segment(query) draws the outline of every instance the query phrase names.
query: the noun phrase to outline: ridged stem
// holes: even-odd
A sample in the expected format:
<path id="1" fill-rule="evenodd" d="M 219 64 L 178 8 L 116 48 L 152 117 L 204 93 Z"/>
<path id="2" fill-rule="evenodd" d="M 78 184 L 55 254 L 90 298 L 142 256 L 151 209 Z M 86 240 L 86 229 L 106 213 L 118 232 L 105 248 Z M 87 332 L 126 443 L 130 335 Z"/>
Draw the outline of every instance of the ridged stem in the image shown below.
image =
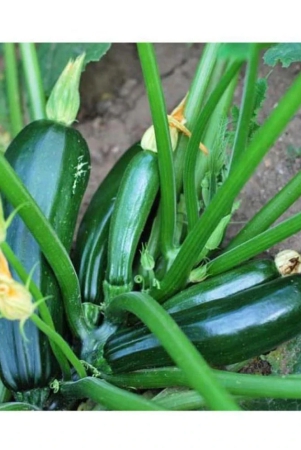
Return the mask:
<path id="1" fill-rule="evenodd" d="M 245 78 L 244 88 L 237 128 L 233 146 L 229 168 L 230 173 L 233 167 L 233 166 L 245 150 L 247 144 L 250 122 L 253 112 L 254 102 L 256 90 L 255 91 L 259 62 L 259 58 L 260 48 L 258 44 L 255 43 L 251 44 L 250 55 L 247 66 Z"/>
<path id="2" fill-rule="evenodd" d="M 215 376 L 220 383 L 234 395 L 242 396 L 252 398 L 264 398 L 301 399 L 301 377 L 297 375 L 275 376 L 277 375 L 266 376 L 262 376 L 247 374 L 240 374 L 223 371 L 213 370 Z M 128 374 L 112 375 L 103 375 L 103 377 L 111 383 L 119 386 L 136 388 L 137 389 L 154 389 L 178 386 L 184 386 L 189 387 L 190 383 L 187 376 L 182 370 L 172 367 L 141 371 L 133 372 Z"/>
<path id="3" fill-rule="evenodd" d="M 63 396 L 80 399 L 84 398 L 88 398 L 95 402 L 106 406 L 112 410 L 127 411 L 155 411 L 164 410 L 163 406 L 156 405 L 156 403 L 146 399 L 139 395 L 125 391 L 103 380 L 91 377 L 87 377 L 87 378 L 73 382 L 62 383 L 60 387 L 60 392 Z"/>
<path id="4" fill-rule="evenodd" d="M 189 274 L 199 254 L 202 250 L 211 234 L 212 230 L 216 228 L 221 218 L 228 214 L 233 202 L 264 156 L 269 149 L 282 132 L 290 120 L 300 107 L 301 101 L 301 75 L 299 75 L 284 95 L 269 117 L 257 132 L 244 155 L 236 163 L 231 175 L 220 188 L 210 204 L 187 237 L 182 246 L 173 264 L 160 284 L 161 289 L 152 289 L 150 294 L 161 302 L 168 298 L 184 286 L 188 279 Z"/>
<path id="5" fill-rule="evenodd" d="M 204 48 L 200 61 L 197 68 L 190 88 L 185 107 L 185 117 L 187 121 L 188 128 L 193 124 L 195 119 L 201 108 L 205 96 L 206 90 L 210 82 L 211 76 L 215 65 L 220 43 L 207 43 Z"/>
<path id="6" fill-rule="evenodd" d="M 21 99 L 19 85 L 17 66 L 17 61 L 15 47 L 15 43 L 4 43 L 5 74 L 7 90 L 7 94 L 9 107 L 11 128 L 12 132 L 12 137 L 16 136 L 23 127 L 23 118 L 21 106 Z"/>
<path id="7" fill-rule="evenodd" d="M 255 214 L 231 241 L 227 247 L 227 251 L 255 237 L 265 231 L 301 196 L 301 172 L 298 172 L 274 197 Z"/>
<path id="8" fill-rule="evenodd" d="M 161 209 L 161 244 L 162 252 L 168 260 L 169 254 L 174 249 L 174 241 L 176 221 L 176 191 L 175 176 L 173 164 L 173 153 L 172 149 L 165 101 L 154 49 L 152 44 L 148 43 L 137 43 L 138 51 L 148 97 L 156 139 L 158 151 L 158 162 L 160 177 Z"/>
<path id="9" fill-rule="evenodd" d="M 183 184 L 186 206 L 187 210 L 188 230 L 191 231 L 198 220 L 198 199 L 197 192 L 195 188 L 195 170 L 198 152 L 199 152 L 199 144 L 209 120 L 216 106 L 230 83 L 240 68 L 242 64 L 241 62 L 234 62 L 226 72 L 210 96 L 206 104 L 197 117 L 192 131 L 192 135 L 188 143 L 184 167 L 183 178 Z"/>
<path id="10" fill-rule="evenodd" d="M 241 244 L 236 246 L 230 250 L 226 251 L 216 258 L 211 261 L 207 264 L 207 275 L 213 276 L 231 269 L 253 257 L 272 247 L 272 246 L 293 235 L 301 230 L 301 213 L 298 213 L 270 229 Z M 191 273 L 189 278 L 195 282 L 197 279 L 199 269 L 195 268 Z M 204 266 L 199 270 L 204 274 Z"/>
<path id="11" fill-rule="evenodd" d="M 34 43 L 19 43 L 22 59 L 23 68 L 29 101 L 32 121 L 42 119 L 46 117 L 45 108 L 45 99 L 42 79 L 37 55 L 36 48 Z"/>

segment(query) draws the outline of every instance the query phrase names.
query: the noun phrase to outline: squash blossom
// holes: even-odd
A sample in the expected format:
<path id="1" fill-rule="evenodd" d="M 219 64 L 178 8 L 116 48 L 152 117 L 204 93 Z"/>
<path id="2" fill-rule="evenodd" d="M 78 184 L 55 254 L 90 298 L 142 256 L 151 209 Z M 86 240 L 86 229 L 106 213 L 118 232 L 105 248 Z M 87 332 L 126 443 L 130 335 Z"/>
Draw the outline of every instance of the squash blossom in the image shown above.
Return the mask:
<path id="1" fill-rule="evenodd" d="M 8 267 L 8 264 L 2 252 L 0 250 L 0 317 L 10 320 L 20 320 L 20 330 L 22 334 L 25 322 L 33 313 L 37 305 L 32 302 L 32 297 L 27 287 L 16 281 L 12 277 Z"/>
<path id="2" fill-rule="evenodd" d="M 170 115 L 167 115 L 168 122 L 170 135 L 172 149 L 173 151 L 176 149 L 178 141 L 178 135 L 180 131 L 185 135 L 190 138 L 191 137 L 191 133 L 185 125 L 186 121 L 184 114 L 185 103 L 187 98 L 188 93 L 184 98 L 175 109 L 174 109 Z M 144 150 L 148 150 L 157 153 L 157 146 L 154 127 L 152 124 L 145 132 L 141 140 L 141 146 Z M 199 146 L 200 150 L 205 154 L 208 155 L 208 150 L 204 144 L 200 143 Z"/>

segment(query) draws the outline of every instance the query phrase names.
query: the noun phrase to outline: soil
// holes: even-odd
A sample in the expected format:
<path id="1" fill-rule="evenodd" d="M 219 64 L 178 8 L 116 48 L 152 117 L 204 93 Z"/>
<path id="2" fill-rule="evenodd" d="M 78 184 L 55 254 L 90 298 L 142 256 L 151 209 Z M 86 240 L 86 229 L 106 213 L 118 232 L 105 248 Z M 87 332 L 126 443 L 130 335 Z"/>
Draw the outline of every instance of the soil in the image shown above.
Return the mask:
<path id="1" fill-rule="evenodd" d="M 92 154 L 92 171 L 90 181 L 81 212 L 83 214 L 95 190 L 116 161 L 128 147 L 140 139 L 143 133 L 151 123 L 150 112 L 135 44 L 113 44 L 105 57 L 98 63 L 90 64 L 83 75 L 81 86 L 82 104 L 78 128 L 86 139 Z M 290 146 L 299 149 L 301 145 L 301 112 L 298 112 L 283 134 L 273 146 L 243 190 L 240 195 L 241 205 L 228 229 L 227 240 L 235 235 L 244 222 L 250 218 L 301 169 L 301 152 L 297 155 L 291 154 Z M 186 94 L 199 60 L 203 46 L 202 44 L 177 44 L 166 43 L 155 45 L 168 111 L 172 110 Z M 261 63 L 260 76 L 270 73 L 268 95 L 260 117 L 262 121 L 277 103 L 300 69 L 300 64 L 294 64 L 285 70 L 279 66 L 272 69 Z M 291 248 L 301 252 L 300 232 L 289 239 L 270 249 L 271 255 L 286 248 Z M 301 210 L 301 199 L 299 199 L 281 219 L 288 217 Z M 241 94 L 242 74 L 236 97 L 238 103 Z"/>

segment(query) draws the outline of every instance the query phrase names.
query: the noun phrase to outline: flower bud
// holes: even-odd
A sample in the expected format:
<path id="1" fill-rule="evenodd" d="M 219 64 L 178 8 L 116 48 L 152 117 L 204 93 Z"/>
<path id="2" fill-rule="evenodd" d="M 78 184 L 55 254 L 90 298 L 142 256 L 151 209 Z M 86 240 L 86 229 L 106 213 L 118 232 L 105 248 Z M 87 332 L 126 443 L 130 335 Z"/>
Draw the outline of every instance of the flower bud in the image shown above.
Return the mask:
<path id="1" fill-rule="evenodd" d="M 79 87 L 80 79 L 85 57 L 84 53 L 74 60 L 76 61 L 70 60 L 60 76 L 51 93 L 46 106 L 46 112 L 47 118 L 63 124 L 67 126 L 71 125 L 74 121 L 77 115 L 79 109 L 80 103 Z"/>
<path id="2" fill-rule="evenodd" d="M 141 264 L 143 269 L 147 271 L 153 270 L 155 265 L 155 262 L 153 257 L 146 246 L 142 248 L 141 255 L 141 260 L 140 258 Z"/>

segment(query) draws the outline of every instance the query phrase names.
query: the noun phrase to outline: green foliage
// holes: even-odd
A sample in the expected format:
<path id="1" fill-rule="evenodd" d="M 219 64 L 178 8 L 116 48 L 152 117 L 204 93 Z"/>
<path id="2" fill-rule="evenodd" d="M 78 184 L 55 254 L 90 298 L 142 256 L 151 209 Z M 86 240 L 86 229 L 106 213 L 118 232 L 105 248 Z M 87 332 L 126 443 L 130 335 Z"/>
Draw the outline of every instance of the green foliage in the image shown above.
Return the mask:
<path id="1" fill-rule="evenodd" d="M 239 403 L 243 410 L 252 411 L 301 411 L 301 401 L 292 399 L 276 399 L 264 398 L 262 399 L 255 399 L 245 400 Z"/>
<path id="2" fill-rule="evenodd" d="M 99 61 L 106 53 L 109 49 L 111 44 L 107 43 L 43 43 L 38 45 L 37 51 L 41 69 L 44 87 L 46 96 L 49 95 L 56 81 L 71 57 L 75 58 L 85 52 L 86 54 L 83 66 L 83 70 L 88 63 L 92 61 Z"/>
<path id="3" fill-rule="evenodd" d="M 277 63 L 282 64 L 282 67 L 289 67 L 292 63 L 301 61 L 301 43 L 282 43 L 274 46 L 268 49 L 265 53 L 263 57 L 264 62 L 269 66 L 275 67 Z"/>
<path id="4" fill-rule="evenodd" d="M 281 63 L 284 68 L 289 67 L 292 63 L 301 61 L 301 43 L 281 43 L 272 47 L 266 51 L 263 58 L 265 63 L 266 64 L 273 67 L 278 63 Z"/>
<path id="5" fill-rule="evenodd" d="M 262 358 L 266 360 L 270 364 L 272 373 L 276 375 L 297 374 L 301 373 L 301 334 L 299 336 L 280 346 L 278 348 Z"/>
<path id="6" fill-rule="evenodd" d="M 267 78 L 259 78 L 256 83 L 256 90 L 255 95 L 253 112 L 250 123 L 249 127 L 248 138 L 248 142 L 251 141 L 256 131 L 260 128 L 260 124 L 258 122 L 258 117 L 259 113 L 263 106 L 266 96 L 268 87 Z M 240 109 L 237 105 L 233 105 L 231 109 L 231 130 L 228 134 L 229 143 L 230 147 L 232 147 L 238 123 L 240 113 Z"/>
<path id="7" fill-rule="evenodd" d="M 271 368 L 271 376 L 276 375 L 301 374 L 301 334 L 295 338 L 280 346 L 276 349 L 265 356 L 261 356 L 262 359 L 268 362 Z M 257 410 L 272 411 L 301 411 L 301 400 L 287 399 L 276 399 L 264 398 L 262 399 L 255 399 L 245 400 L 240 403 L 241 409 L 259 411 Z"/>

